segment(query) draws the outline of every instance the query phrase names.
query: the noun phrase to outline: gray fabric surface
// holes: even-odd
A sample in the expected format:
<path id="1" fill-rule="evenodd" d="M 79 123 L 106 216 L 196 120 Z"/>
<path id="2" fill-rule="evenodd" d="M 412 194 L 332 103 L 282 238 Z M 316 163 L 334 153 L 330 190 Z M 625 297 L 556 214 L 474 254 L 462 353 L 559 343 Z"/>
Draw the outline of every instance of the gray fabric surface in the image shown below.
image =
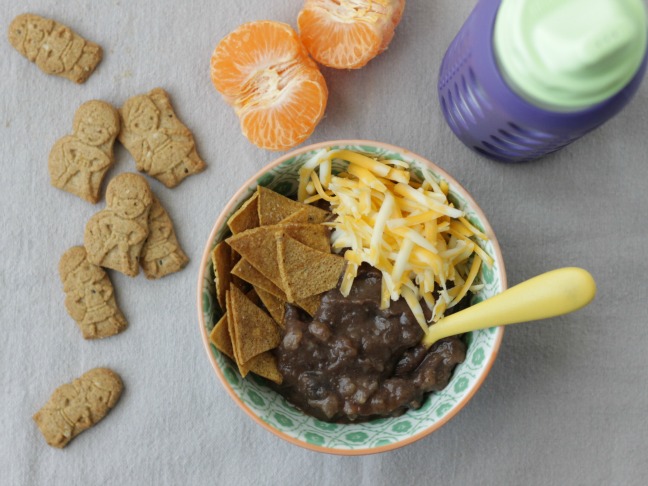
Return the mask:
<path id="1" fill-rule="evenodd" d="M 648 474 L 646 356 L 648 325 L 646 320 L 648 171 L 648 84 L 644 83 L 632 104 L 611 122 L 553 156 L 531 164 L 507 166 L 479 158 L 457 141 L 442 119 L 435 92 L 437 70 L 445 49 L 476 2 L 469 0 L 410 0 L 389 50 L 360 71 L 345 72 L 323 69 L 330 91 L 328 112 L 309 142 L 349 138 L 373 139 L 405 147 L 438 163 L 456 177 L 481 205 L 499 237 L 511 285 L 550 269 L 573 264 L 590 270 L 598 283 L 598 297 L 589 307 L 569 316 L 507 329 L 498 359 L 482 388 L 459 415 L 431 436 L 395 452 L 358 458 L 329 456 L 304 450 L 275 437 L 250 420 L 227 395 L 208 362 L 198 331 L 195 293 L 200 255 L 219 210 L 242 182 L 276 156 L 253 146 L 241 135 L 236 117 L 209 83 L 209 59 L 216 42 L 239 24 L 256 19 L 273 19 L 294 24 L 302 0 L 82 1 L 0 1 L 3 32 L 15 15 L 28 11 L 54 17 L 105 47 L 105 58 L 85 86 L 45 75 L 14 51 L 4 36 L 0 44 L 0 297 L 0 483 L 8 485 L 65 484 L 291 484 L 358 485 L 421 484 L 640 485 Z M 63 307 L 63 292 L 56 273 L 59 256 L 70 246 L 81 243 L 85 221 L 100 208 L 51 187 L 46 166 L 51 144 L 70 131 L 73 113 L 81 102 L 97 97 L 118 106 L 127 98 L 158 86 L 168 89 L 180 118 L 192 129 L 208 169 L 171 190 L 154 181 L 152 187 L 174 219 L 179 239 L 192 260 L 184 271 L 155 282 L 111 273 L 120 304 L 131 325 L 125 333 L 101 342 L 85 342 Z M 121 374 L 127 386 L 120 403 L 104 422 L 77 438 L 63 451 L 47 447 L 30 417 L 57 386 L 95 366 L 110 366 Z M 119 144 L 109 177 L 135 168 L 130 156 Z"/>

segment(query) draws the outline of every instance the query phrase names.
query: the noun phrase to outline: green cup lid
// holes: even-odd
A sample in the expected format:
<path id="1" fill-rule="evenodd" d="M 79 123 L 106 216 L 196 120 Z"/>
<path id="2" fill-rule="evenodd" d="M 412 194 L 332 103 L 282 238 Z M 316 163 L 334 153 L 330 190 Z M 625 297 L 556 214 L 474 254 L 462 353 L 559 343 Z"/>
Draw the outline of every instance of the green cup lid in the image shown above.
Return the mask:
<path id="1" fill-rule="evenodd" d="M 569 111 L 582 109 L 600 102 L 616 94 L 632 79 L 640 66 L 646 51 L 647 35 L 646 9 L 643 0 L 502 0 L 495 24 L 494 47 L 500 70 L 512 89 L 529 101 L 544 108 Z"/>

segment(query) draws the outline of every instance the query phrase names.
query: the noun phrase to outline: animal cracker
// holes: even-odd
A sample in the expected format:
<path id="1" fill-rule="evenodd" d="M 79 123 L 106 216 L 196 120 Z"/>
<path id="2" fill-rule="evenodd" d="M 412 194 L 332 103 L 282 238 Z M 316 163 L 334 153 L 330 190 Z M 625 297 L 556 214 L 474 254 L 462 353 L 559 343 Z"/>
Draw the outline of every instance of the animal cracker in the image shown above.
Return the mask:
<path id="1" fill-rule="evenodd" d="M 76 83 L 84 83 L 93 72 L 102 58 L 102 48 L 98 45 L 85 39 L 66 26 L 53 20 L 36 15 L 27 13 L 19 15 L 13 20 L 9 27 L 8 36 L 11 45 L 21 54 L 39 67 L 43 72 L 64 77 Z"/>
<path id="2" fill-rule="evenodd" d="M 146 94 L 136 96 L 127 100 L 120 110 L 122 121 L 122 129 L 118 138 L 135 159 L 137 169 L 157 179 L 169 188 L 174 187 L 187 177 L 203 171 L 207 166 L 197 153 L 192 133 L 177 117 L 166 92 L 159 87 Z"/>
<path id="3" fill-rule="evenodd" d="M 185 267 L 189 260 L 179 244 L 176 236 L 171 218 L 157 198 L 153 194 L 153 201 L 149 212 L 148 221 L 149 234 L 142 248 L 140 262 L 145 275 L 148 279 L 156 279 L 178 271 Z"/>
<path id="4" fill-rule="evenodd" d="M 107 103 L 97 100 L 92 100 L 82 104 L 77 110 L 74 117 L 72 134 L 65 136 L 57 141 L 50 152 L 48 163 L 51 184 L 56 187 L 78 196 L 94 204 L 98 201 L 101 184 L 108 169 L 114 164 L 113 147 L 114 142 L 119 132 L 120 124 L 118 111 Z"/>
<path id="5" fill-rule="evenodd" d="M 57 388 L 43 407 L 32 416 L 48 444 L 54 447 L 63 448 L 75 437 L 103 419 L 119 400 L 123 389 L 123 383 L 118 374 L 108 368 L 94 368 L 73 381 Z"/>
<path id="6" fill-rule="evenodd" d="M 66 251 L 62 256 L 59 263 L 59 272 L 66 296 L 65 305 L 68 314 L 75 320 L 85 339 L 105 338 L 122 332 L 127 326 L 127 322 L 116 303 L 113 286 L 108 275 L 102 268 L 88 261 L 85 248 L 81 246 L 75 246 Z"/>
<path id="7" fill-rule="evenodd" d="M 147 182 L 142 176 L 132 173 L 122 173 L 111 180 L 106 191 L 107 207 L 92 216 L 86 225 L 84 236 L 84 245 L 88 254 L 88 259 L 94 264 L 119 271 L 129 276 L 136 276 L 139 272 L 139 265 L 141 250 L 149 234 L 148 223 L 148 217 L 153 197 Z"/>

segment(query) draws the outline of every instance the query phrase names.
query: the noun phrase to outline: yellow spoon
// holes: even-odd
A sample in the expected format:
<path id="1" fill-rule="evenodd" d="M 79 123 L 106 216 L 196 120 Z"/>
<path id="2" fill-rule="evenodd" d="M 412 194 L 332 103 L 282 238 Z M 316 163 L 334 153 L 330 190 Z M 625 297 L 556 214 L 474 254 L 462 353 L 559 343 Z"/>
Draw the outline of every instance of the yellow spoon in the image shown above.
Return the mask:
<path id="1" fill-rule="evenodd" d="M 548 318 L 573 312 L 587 305 L 595 297 L 596 287 L 594 279 L 587 271 L 574 267 L 566 267 L 542 274 L 519 284 L 495 296 L 442 319 L 430 326 L 421 343 L 427 348 L 442 338 L 475 330 Z"/>

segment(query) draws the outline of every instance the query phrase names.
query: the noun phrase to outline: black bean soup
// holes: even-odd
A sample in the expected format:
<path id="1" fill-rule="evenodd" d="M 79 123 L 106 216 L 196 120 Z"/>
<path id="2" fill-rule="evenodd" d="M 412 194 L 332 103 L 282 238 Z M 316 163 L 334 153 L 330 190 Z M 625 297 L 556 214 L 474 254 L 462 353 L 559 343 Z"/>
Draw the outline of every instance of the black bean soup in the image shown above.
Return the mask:
<path id="1" fill-rule="evenodd" d="M 466 346 L 460 337 L 446 338 L 434 344 L 427 352 L 420 344 L 424 333 L 404 299 L 392 302 L 388 309 L 380 310 L 381 272 L 364 263 L 360 268 L 348 297 L 343 297 L 337 288 L 323 294 L 320 307 L 313 319 L 300 309 L 287 304 L 283 339 L 276 351 L 279 370 L 283 376 L 283 383 L 275 388 L 288 400 L 306 413 L 324 421 L 345 423 L 366 421 L 373 418 L 400 415 L 410 408 L 420 408 L 427 393 L 441 390 L 448 384 L 455 366 L 465 360 Z"/>

